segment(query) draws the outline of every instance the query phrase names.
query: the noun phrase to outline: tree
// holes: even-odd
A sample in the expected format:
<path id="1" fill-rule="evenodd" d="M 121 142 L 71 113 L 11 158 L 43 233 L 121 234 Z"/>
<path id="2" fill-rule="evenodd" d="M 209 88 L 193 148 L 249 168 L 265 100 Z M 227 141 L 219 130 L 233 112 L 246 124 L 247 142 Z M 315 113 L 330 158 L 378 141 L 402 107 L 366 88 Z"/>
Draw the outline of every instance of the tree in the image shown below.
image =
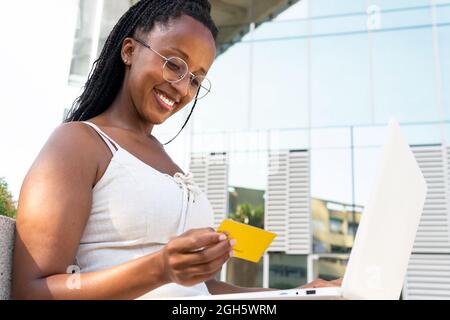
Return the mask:
<path id="1" fill-rule="evenodd" d="M 253 287 L 257 285 L 258 271 L 262 269 L 262 260 L 259 264 L 239 259 L 234 259 L 227 267 L 228 278 L 237 285 L 247 287 Z M 254 226 L 260 228 L 264 228 L 264 210 L 263 205 L 255 206 L 248 203 L 243 203 L 238 205 L 237 204 L 236 212 L 229 213 L 229 217 L 235 221 Z"/>
<path id="2" fill-rule="evenodd" d="M 16 209 L 15 204 L 13 200 L 12 194 L 10 193 L 8 189 L 8 185 L 5 180 L 5 179 L 0 177 L 0 215 L 9 216 L 7 217 L 15 218 L 16 216 Z"/>
<path id="3" fill-rule="evenodd" d="M 264 210 L 262 206 L 255 207 L 247 203 L 237 205 L 236 212 L 230 213 L 229 217 L 234 220 L 240 222 L 254 226 L 260 228 L 264 228 Z"/>

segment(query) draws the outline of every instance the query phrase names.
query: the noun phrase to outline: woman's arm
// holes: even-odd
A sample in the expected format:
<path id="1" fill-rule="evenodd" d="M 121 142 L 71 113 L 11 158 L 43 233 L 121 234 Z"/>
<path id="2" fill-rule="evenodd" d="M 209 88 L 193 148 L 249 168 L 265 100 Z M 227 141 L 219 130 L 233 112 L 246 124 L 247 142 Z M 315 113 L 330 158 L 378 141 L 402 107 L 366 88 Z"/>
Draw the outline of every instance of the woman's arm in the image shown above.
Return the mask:
<path id="1" fill-rule="evenodd" d="M 165 283 L 161 266 L 160 254 L 150 255 L 110 269 L 80 275 L 80 289 L 71 289 L 70 280 L 77 276 L 66 273 L 68 267 L 72 265 L 86 223 L 89 217 L 92 203 L 92 187 L 96 178 L 99 150 L 105 153 L 106 145 L 103 150 L 93 137 L 92 132 L 84 124 L 70 123 L 58 127 L 52 134 L 33 164 L 24 180 L 20 193 L 16 226 L 16 239 L 14 252 L 12 297 L 16 299 L 108 299 L 135 298 Z"/>
<path id="2" fill-rule="evenodd" d="M 162 276 L 161 260 L 158 256 L 160 252 L 100 271 L 87 273 L 81 273 L 78 280 L 75 278 L 79 275 L 72 275 L 59 273 L 42 277 L 43 278 L 30 277 L 20 280 L 16 279 L 13 294 L 13 299 L 63 299 L 67 300 L 78 299 L 86 300 L 91 299 L 134 299 L 167 283 Z M 78 285 L 74 281 L 79 281 L 79 287 Z"/>
<path id="3" fill-rule="evenodd" d="M 109 152 L 106 146 L 100 147 L 93 142 L 98 140 L 89 135 L 94 134 L 83 124 L 72 123 L 63 125 L 56 129 L 38 156 L 27 175 L 21 188 L 16 225 L 16 239 L 14 251 L 12 293 L 13 299 L 134 299 L 166 283 L 175 283 L 189 286 L 205 281 L 213 277 L 230 256 L 231 246 L 225 235 L 220 234 L 209 228 L 190 230 L 172 240 L 159 252 L 136 259 L 114 267 L 95 272 L 76 274 L 67 274 L 67 269 L 72 266 L 86 224 L 90 214 L 92 203 L 92 188 L 95 182 L 98 167 L 99 151 Z M 200 252 L 195 250 L 204 247 L 208 248 Z"/>

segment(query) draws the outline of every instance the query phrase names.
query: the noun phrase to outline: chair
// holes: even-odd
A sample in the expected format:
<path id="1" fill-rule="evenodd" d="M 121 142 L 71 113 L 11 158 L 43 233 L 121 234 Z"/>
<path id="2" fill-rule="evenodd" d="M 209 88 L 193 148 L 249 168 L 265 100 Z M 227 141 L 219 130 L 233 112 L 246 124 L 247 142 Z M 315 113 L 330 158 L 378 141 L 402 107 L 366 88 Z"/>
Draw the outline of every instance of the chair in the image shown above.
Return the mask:
<path id="1" fill-rule="evenodd" d="M 11 292 L 12 269 L 13 251 L 14 247 L 15 231 L 15 220 L 4 216 L 0 216 L 0 300 L 9 300 Z"/>

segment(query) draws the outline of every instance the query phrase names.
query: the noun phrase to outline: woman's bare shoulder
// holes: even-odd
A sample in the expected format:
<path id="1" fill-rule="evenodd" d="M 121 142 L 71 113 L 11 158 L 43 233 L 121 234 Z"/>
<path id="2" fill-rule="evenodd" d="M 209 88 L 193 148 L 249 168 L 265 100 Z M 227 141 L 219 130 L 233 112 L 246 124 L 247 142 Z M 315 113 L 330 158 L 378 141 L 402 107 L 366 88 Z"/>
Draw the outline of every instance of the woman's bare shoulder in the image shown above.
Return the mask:
<path id="1" fill-rule="evenodd" d="M 95 145 L 93 137 L 95 137 L 95 134 L 91 128 L 87 125 L 81 122 L 71 122 L 67 123 L 63 123 L 54 129 L 48 141 L 48 142 L 53 143 L 57 142 L 65 144 L 69 144 L 76 148 L 79 146 L 85 147 L 89 147 Z"/>
<path id="2" fill-rule="evenodd" d="M 74 172 L 84 172 L 84 177 L 93 181 L 95 180 L 96 173 L 98 166 L 98 150 L 95 138 L 95 133 L 85 124 L 78 122 L 71 122 L 69 123 L 64 123 L 55 128 L 42 148 L 29 171 L 32 172 L 37 168 L 42 169 L 52 165 L 55 174 L 68 175 Z"/>

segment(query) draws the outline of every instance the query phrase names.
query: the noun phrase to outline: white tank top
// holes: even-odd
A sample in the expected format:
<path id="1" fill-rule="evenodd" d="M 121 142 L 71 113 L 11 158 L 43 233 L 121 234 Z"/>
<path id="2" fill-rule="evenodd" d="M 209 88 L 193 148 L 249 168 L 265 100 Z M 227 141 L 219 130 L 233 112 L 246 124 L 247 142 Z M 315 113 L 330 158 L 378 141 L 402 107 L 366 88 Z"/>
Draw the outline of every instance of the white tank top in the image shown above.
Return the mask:
<path id="1" fill-rule="evenodd" d="M 113 156 L 104 174 L 93 189 L 92 209 L 78 248 L 75 262 L 80 268 L 82 272 L 92 272 L 115 266 L 160 250 L 173 237 L 193 228 L 213 227 L 213 210 L 206 196 L 193 181 L 193 174 L 189 172 L 185 175 L 181 173 L 177 173 L 173 176 L 160 172 L 137 158 L 122 148 L 93 123 L 83 122 L 96 130 L 111 150 Z M 172 283 L 160 287 L 147 293 L 137 299 L 146 299 L 202 295 L 210 295 L 204 282 L 191 287 L 187 287 Z"/>

